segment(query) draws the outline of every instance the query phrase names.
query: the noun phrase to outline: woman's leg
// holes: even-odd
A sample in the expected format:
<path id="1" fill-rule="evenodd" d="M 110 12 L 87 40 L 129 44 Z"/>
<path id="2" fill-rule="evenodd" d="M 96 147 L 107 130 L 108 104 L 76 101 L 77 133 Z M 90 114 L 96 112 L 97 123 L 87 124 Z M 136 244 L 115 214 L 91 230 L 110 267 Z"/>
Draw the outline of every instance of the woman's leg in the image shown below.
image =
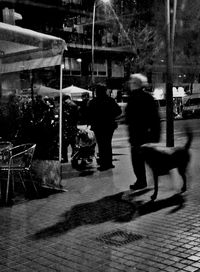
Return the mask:
<path id="1" fill-rule="evenodd" d="M 102 133 L 102 131 L 100 132 L 96 132 L 96 134 L 95 134 L 98 146 L 99 154 L 99 162 L 100 166 L 105 167 L 111 167 L 112 165 L 112 139 L 113 131 L 109 131 Z"/>
<path id="2" fill-rule="evenodd" d="M 144 188 L 147 186 L 146 175 L 145 163 L 140 153 L 140 147 L 131 147 L 131 155 L 133 170 L 137 179 L 135 184 L 133 185 L 131 185 L 131 189 L 137 189 Z"/>

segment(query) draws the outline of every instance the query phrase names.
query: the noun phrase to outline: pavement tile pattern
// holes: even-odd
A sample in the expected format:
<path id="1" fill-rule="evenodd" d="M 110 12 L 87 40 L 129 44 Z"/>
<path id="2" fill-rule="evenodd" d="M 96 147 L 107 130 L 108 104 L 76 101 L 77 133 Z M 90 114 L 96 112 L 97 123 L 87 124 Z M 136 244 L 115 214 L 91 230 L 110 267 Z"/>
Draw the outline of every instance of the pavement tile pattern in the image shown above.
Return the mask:
<path id="1" fill-rule="evenodd" d="M 158 271 L 167 272 L 174 272 L 178 271 L 187 272 L 200 271 L 200 221 L 199 212 L 200 208 L 199 157 L 199 144 L 195 142 L 191 149 L 193 155 L 189 175 L 190 186 L 188 192 L 184 195 L 177 194 L 180 182 L 178 175 L 174 174 L 175 185 L 166 178 L 160 184 L 158 200 L 153 203 L 148 202 L 152 192 L 151 175 L 149 171 L 149 189 L 140 195 L 128 191 L 129 185 L 135 181 L 131 166 L 128 141 L 120 142 L 114 141 L 113 146 L 115 169 L 102 172 L 98 172 L 95 167 L 85 175 L 72 169 L 67 165 L 65 170 L 67 176 L 65 183 L 66 192 L 54 192 L 42 198 L 24 201 L 9 207 L 0 207 L 0 271 L 23 271 L 28 272 L 34 271 L 93 272 L 154 272 Z"/>

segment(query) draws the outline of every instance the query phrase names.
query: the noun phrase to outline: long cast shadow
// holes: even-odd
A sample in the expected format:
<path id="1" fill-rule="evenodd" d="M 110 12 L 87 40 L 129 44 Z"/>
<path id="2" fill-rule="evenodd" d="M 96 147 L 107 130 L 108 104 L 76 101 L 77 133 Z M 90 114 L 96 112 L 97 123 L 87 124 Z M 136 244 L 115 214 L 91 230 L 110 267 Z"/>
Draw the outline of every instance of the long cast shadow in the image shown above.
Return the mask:
<path id="1" fill-rule="evenodd" d="M 101 199 L 94 202 L 79 204 L 74 206 L 68 211 L 61 216 L 62 218 L 59 222 L 49 227 L 43 229 L 39 231 L 30 237 L 29 238 L 34 240 L 47 238 L 54 236 L 54 237 L 67 232 L 80 226 L 94 224 L 98 224 L 110 221 L 117 222 L 128 222 L 133 220 L 134 215 L 141 216 L 149 213 L 158 211 L 158 210 L 173 206 L 176 206 L 176 210 L 184 207 L 185 200 L 183 196 L 178 194 L 174 195 L 171 197 L 161 200 L 144 202 L 140 201 L 131 201 L 123 200 L 122 195 L 125 193 L 123 192 L 117 194 L 105 197 Z"/>
<path id="2" fill-rule="evenodd" d="M 145 203 L 144 203 L 138 207 L 138 212 L 140 216 L 160 210 L 168 207 L 175 206 L 169 213 L 173 213 L 183 208 L 185 203 L 185 198 L 180 194 L 176 194 L 172 196 L 165 199 L 160 200 L 153 202 L 155 201 L 149 201 Z"/>

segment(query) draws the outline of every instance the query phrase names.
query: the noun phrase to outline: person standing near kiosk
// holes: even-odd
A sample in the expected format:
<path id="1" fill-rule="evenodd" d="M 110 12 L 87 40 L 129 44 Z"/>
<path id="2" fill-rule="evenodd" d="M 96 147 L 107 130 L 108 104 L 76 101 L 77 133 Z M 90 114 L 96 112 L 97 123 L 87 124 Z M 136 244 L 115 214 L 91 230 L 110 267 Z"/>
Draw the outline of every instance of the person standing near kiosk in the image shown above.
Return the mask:
<path id="1" fill-rule="evenodd" d="M 88 124 L 91 125 L 91 129 L 94 131 L 98 147 L 99 153 L 99 164 L 98 171 L 104 171 L 115 167 L 112 162 L 112 139 L 114 131 L 117 127 L 116 119 L 121 113 L 121 109 L 119 105 L 115 101 L 113 98 L 107 95 L 107 90 L 106 86 L 102 84 L 97 84 L 95 90 L 96 96 L 89 102 L 88 107 Z"/>

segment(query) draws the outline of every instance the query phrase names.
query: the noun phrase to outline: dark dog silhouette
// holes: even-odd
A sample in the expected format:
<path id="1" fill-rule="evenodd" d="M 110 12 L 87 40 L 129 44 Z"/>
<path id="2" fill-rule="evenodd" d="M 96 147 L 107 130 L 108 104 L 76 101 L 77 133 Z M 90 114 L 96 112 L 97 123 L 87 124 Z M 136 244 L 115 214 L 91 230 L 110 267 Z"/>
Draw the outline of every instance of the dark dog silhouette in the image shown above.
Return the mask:
<path id="1" fill-rule="evenodd" d="M 189 150 L 193 139 L 193 135 L 190 129 L 186 129 L 187 141 L 185 145 L 180 147 L 162 147 L 157 144 L 149 143 L 150 144 L 145 144 L 141 146 L 141 153 L 145 161 L 152 171 L 154 180 L 154 192 L 151 198 L 153 201 L 157 198 L 158 190 L 158 177 L 160 176 L 169 174 L 171 170 L 177 168 L 178 172 L 182 178 L 183 182 L 183 185 L 181 189 L 181 193 L 185 192 L 187 189 L 186 171 L 190 160 L 190 154 Z"/>

